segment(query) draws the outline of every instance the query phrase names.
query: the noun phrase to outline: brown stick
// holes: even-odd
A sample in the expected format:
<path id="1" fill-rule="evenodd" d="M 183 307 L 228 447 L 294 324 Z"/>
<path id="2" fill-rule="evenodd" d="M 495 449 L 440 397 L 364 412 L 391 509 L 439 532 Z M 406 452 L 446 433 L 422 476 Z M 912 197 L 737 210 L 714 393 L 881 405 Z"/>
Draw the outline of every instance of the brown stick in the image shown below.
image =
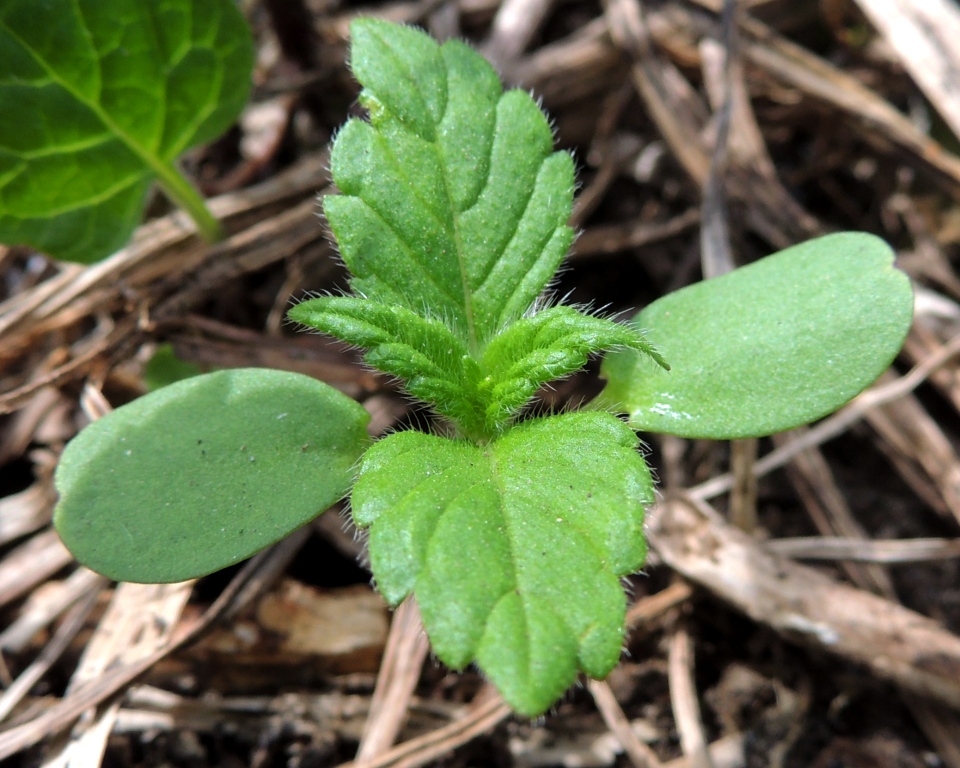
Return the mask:
<path id="1" fill-rule="evenodd" d="M 650 517 L 649 540 L 665 563 L 689 580 L 701 585 L 755 620 L 769 626 L 788 637 L 863 664 L 880 677 L 894 682 L 907 689 L 960 709 L 960 639 L 930 619 L 870 593 L 833 580 L 813 570 L 777 556 L 744 533 L 725 523 L 709 506 L 701 502 L 678 498 L 663 502 Z"/>

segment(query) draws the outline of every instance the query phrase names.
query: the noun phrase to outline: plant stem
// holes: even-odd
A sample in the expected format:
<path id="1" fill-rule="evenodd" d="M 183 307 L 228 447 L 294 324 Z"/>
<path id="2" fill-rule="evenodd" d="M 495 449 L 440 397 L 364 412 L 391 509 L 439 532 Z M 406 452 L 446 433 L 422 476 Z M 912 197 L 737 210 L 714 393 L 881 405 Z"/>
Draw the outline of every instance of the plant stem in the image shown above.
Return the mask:
<path id="1" fill-rule="evenodd" d="M 168 198 L 189 215 L 196 225 L 202 237 L 209 243 L 217 242 L 223 240 L 225 236 L 219 220 L 212 214 L 201 195 L 174 165 L 165 166 L 165 172 L 159 174 L 158 181 Z"/>

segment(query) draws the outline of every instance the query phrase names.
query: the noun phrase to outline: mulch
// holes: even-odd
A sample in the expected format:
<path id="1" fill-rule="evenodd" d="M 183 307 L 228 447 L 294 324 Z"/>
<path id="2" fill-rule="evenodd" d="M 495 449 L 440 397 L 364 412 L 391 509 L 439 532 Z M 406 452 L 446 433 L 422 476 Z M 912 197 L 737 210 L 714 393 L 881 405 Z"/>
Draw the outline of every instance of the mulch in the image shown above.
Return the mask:
<path id="1" fill-rule="evenodd" d="M 188 156 L 186 165 L 229 235 L 215 246 L 200 242 L 191 223 L 158 198 L 130 246 L 89 268 L 57 263 L 22 248 L 0 248 L 0 685 L 0 757 L 13 765 L 201 766 L 566 766 L 960 767 L 960 276 L 960 121 L 959 6 L 935 0 L 741 0 L 733 11 L 720 0 L 422 0 L 369 7 L 316 0 L 265 0 L 243 4 L 259 46 L 255 92 L 235 131 Z M 916 290 L 915 321 L 901 356 L 875 386 L 820 423 L 768 439 L 722 443 L 645 435 L 662 490 L 647 523 L 652 555 L 644 572 L 629 578 L 629 633 L 622 662 L 603 683 L 584 680 L 546 715 L 533 722 L 514 716 L 477 671 L 451 672 L 431 658 L 413 602 L 391 613 L 372 589 L 359 541 L 339 508 L 245 564 L 199 581 L 173 585 L 115 585 L 77 565 L 51 530 L 52 474 L 62 447 L 82 425 L 143 393 L 145 365 L 161 343 L 202 368 L 262 366 L 306 373 L 328 382 L 366 405 L 378 434 L 429 418 L 388 380 L 361 366 L 355 352 L 321 336 L 298 334 L 283 321 L 292 297 L 346 287 L 345 274 L 320 218 L 317 195 L 329 192 L 328 145 L 338 126 L 359 108 L 346 62 L 348 22 L 360 12 L 418 24 L 440 38 L 465 37 L 494 62 L 506 82 L 533 91 L 553 119 L 559 145 L 574 152 L 581 182 L 572 222 L 581 232 L 555 291 L 569 301 L 625 313 L 683 285 L 821 233 L 853 229 L 877 233 L 893 245 Z M 581 402 L 599 389 L 597 365 L 541 394 L 546 408 Z"/>

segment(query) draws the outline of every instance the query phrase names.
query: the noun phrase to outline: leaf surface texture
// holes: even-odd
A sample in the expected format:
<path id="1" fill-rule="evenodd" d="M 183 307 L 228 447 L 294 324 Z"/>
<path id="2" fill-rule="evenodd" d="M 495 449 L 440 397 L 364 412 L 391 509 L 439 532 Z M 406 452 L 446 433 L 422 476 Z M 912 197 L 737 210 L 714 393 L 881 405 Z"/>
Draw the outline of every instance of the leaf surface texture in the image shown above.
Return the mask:
<path id="1" fill-rule="evenodd" d="M 604 405 L 627 413 L 634 428 L 694 438 L 727 439 L 766 435 L 786 430 L 828 415 L 870 385 L 890 364 L 900 349 L 912 321 L 913 295 L 909 278 L 892 264 L 894 255 L 888 244 L 868 233 L 844 232 L 801 243 L 717 278 L 697 283 L 667 295 L 645 308 L 635 319 L 672 365 L 669 373 L 650 364 L 649 359 L 626 350 L 608 355 L 601 370 L 609 381 L 600 398 Z"/>
<path id="2" fill-rule="evenodd" d="M 162 388 L 121 407 L 85 428 L 66 446 L 54 480 L 60 497 L 53 520 L 64 543 L 83 564 L 118 581 L 171 582 L 205 575 L 248 557 L 313 519 L 349 491 L 358 461 L 370 442 L 365 429 L 369 417 L 362 407 L 330 386 L 303 375 L 264 369 L 235 369 L 189 378 Z"/>
<path id="3" fill-rule="evenodd" d="M 324 209 L 352 278 L 355 293 L 383 303 L 401 304 L 417 314 L 446 323 L 473 353 L 481 349 L 502 327 L 522 316 L 554 275 L 573 238 L 568 224 L 574 184 L 572 160 L 566 152 L 553 152 L 553 135 L 547 120 L 527 92 L 514 90 L 504 93 L 496 73 L 482 57 L 461 42 L 452 41 L 440 46 L 420 31 L 368 19 L 352 24 L 352 69 L 364 88 L 361 99 L 370 111 L 370 122 L 351 119 L 338 134 L 331 160 L 333 178 L 343 194 L 324 199 Z"/>
<path id="4" fill-rule="evenodd" d="M 435 653 L 446 663 L 458 669 L 475 660 L 519 713 L 539 715 L 572 683 L 579 669 L 602 679 L 618 661 L 622 645 L 625 599 L 619 578 L 641 567 L 647 550 L 642 531 L 644 506 L 653 500 L 653 484 L 632 430 L 610 414 L 583 412 L 525 422 L 485 447 L 416 432 L 399 432 L 380 441 L 365 455 L 352 498 L 354 522 L 370 529 L 370 557 L 378 588 L 392 605 L 415 591 Z"/>

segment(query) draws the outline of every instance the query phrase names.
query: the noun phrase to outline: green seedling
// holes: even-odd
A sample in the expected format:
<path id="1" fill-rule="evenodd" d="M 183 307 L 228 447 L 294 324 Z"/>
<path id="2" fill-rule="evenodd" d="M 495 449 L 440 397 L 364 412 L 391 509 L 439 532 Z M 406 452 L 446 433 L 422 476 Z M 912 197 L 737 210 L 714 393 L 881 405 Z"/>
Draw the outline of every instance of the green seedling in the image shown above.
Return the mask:
<path id="1" fill-rule="evenodd" d="M 871 383 L 896 356 L 911 321 L 913 295 L 888 246 L 869 234 L 841 233 L 797 246 L 725 276 L 683 289 L 648 306 L 633 324 L 622 324 L 541 299 L 569 246 L 574 174 L 570 155 L 554 151 L 550 125 L 527 92 L 503 89 L 493 69 L 471 48 L 455 40 L 440 46 L 420 31 L 369 19 L 352 23 L 352 63 L 370 120 L 351 119 L 337 136 L 330 164 L 341 194 L 324 198 L 324 209 L 352 278 L 353 295 L 312 298 L 293 307 L 290 318 L 366 350 L 366 363 L 400 380 L 408 393 L 433 406 L 441 426 L 432 433 L 406 430 L 369 443 L 364 409 L 331 387 L 297 374 L 257 370 L 222 371 L 181 381 L 127 405 L 86 428 L 65 450 L 57 473 L 56 528 L 80 561 L 115 579 L 150 582 L 192 578 L 236 562 L 285 535 L 349 492 L 355 525 L 369 532 L 369 559 L 377 587 L 392 606 L 415 594 L 436 656 L 455 669 L 476 663 L 520 714 L 542 714 L 582 672 L 601 679 L 617 664 L 624 641 L 625 596 L 620 579 L 643 567 L 646 551 L 642 520 L 655 490 L 634 429 L 716 438 L 769 434 L 825 416 Z M 590 356 L 608 350 L 605 392 L 586 410 L 539 416 L 528 405 L 541 386 L 580 369 Z"/>
<path id="2" fill-rule="evenodd" d="M 0 242 L 27 244 L 59 259 L 91 263 L 125 245 L 141 218 L 149 188 L 156 180 L 169 198 L 192 216 L 202 234 L 211 241 L 220 238 L 220 225 L 176 166 L 176 158 L 188 149 L 214 139 L 230 125 L 245 105 L 250 87 L 253 53 L 250 31 L 233 0 L 110 0 L 0 0 Z"/>
<path id="3" fill-rule="evenodd" d="M 148 391 L 153 391 L 181 380 L 202 374 L 202 369 L 197 365 L 179 358 L 171 344 L 165 343 L 158 346 L 144 368 L 143 375 L 143 381 Z"/>

